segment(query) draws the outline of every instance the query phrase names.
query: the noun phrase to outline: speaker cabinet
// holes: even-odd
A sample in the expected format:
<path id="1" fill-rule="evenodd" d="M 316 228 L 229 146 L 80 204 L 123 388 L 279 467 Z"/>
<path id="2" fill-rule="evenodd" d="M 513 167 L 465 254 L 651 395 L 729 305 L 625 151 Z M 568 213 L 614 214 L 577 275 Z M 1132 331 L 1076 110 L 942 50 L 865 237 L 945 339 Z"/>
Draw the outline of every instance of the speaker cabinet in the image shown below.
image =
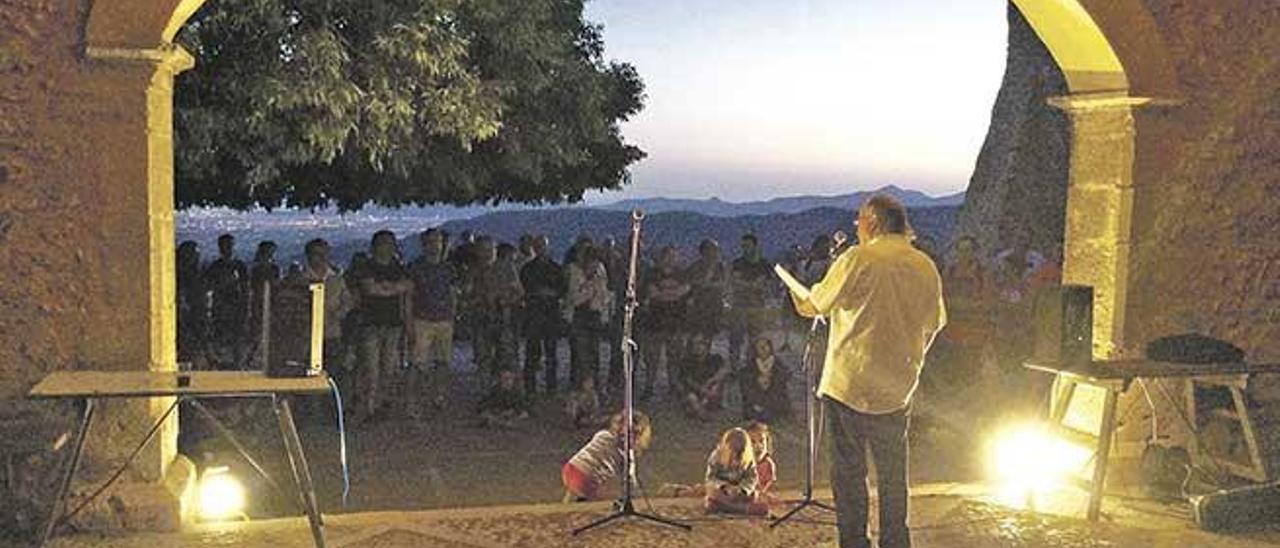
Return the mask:
<path id="1" fill-rule="evenodd" d="M 271 307 L 263 315 L 270 319 L 266 324 L 261 351 L 266 358 L 267 371 L 270 376 L 306 376 L 318 374 L 322 366 L 324 334 L 324 287 L 322 283 L 308 284 L 300 280 L 283 280 L 275 286 L 270 295 Z"/>
<path id="2" fill-rule="evenodd" d="M 1092 326 L 1093 292 L 1090 286 L 1064 285 L 1044 289 L 1038 292 L 1034 301 L 1035 335 L 1033 357 L 1036 362 L 1070 365 L 1088 363 L 1092 357 Z"/>

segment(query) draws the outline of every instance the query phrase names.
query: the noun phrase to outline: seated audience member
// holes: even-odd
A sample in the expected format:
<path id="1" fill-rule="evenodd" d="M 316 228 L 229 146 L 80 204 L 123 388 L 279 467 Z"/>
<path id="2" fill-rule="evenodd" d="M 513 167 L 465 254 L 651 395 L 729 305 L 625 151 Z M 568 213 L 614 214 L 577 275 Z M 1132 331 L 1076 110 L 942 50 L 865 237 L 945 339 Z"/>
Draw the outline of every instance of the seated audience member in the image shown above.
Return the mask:
<path id="1" fill-rule="evenodd" d="M 569 420 L 569 424 L 574 428 L 597 426 L 603 422 L 603 417 L 600 416 L 600 399 L 596 390 L 594 378 L 589 375 L 580 380 L 577 389 L 569 395 L 566 401 L 565 410 Z"/>
<path id="2" fill-rule="evenodd" d="M 718 445 L 710 454 L 707 461 L 704 504 L 707 511 L 756 515 L 766 515 L 769 511 L 767 505 L 756 500 L 758 476 L 753 448 L 748 433 L 741 428 L 731 428 L 722 435 Z"/>
<path id="3" fill-rule="evenodd" d="M 744 427 L 750 438 L 756 464 L 757 480 L 756 497 L 757 501 L 769 504 L 776 502 L 776 497 L 770 492 L 776 480 L 776 463 L 772 456 L 772 439 L 768 424 L 760 421 L 751 421 Z"/>
<path id="4" fill-rule="evenodd" d="M 517 385 L 517 375 L 513 370 L 503 370 L 498 374 L 497 381 L 490 391 L 480 402 L 478 409 L 482 426 L 487 426 L 503 428 L 514 428 L 518 421 L 525 419 L 529 416 L 527 401 Z"/>
<path id="5" fill-rule="evenodd" d="M 625 448 L 623 441 L 625 434 L 625 412 L 618 412 L 611 417 L 607 428 L 596 432 L 590 441 L 562 466 L 562 481 L 566 491 L 563 502 L 603 500 L 602 488 L 624 472 Z M 644 413 L 636 411 L 633 416 L 632 424 L 635 455 L 637 459 L 648 449 L 652 439 L 652 427 L 650 418 Z"/>
<path id="6" fill-rule="evenodd" d="M 684 398 L 687 412 L 700 420 L 706 420 L 706 412 L 718 410 L 721 406 L 723 395 L 723 381 L 730 373 L 730 369 L 723 358 L 710 352 L 711 342 L 709 336 L 703 333 L 694 333 L 690 339 L 687 357 L 680 371 L 680 388 Z"/>
<path id="7" fill-rule="evenodd" d="M 752 355 L 745 367 L 739 371 L 742 400 L 743 419 L 768 422 L 789 419 L 791 414 L 790 403 L 787 396 L 787 384 L 789 373 L 774 352 L 771 340 L 762 336 L 755 340 L 752 349 Z"/>

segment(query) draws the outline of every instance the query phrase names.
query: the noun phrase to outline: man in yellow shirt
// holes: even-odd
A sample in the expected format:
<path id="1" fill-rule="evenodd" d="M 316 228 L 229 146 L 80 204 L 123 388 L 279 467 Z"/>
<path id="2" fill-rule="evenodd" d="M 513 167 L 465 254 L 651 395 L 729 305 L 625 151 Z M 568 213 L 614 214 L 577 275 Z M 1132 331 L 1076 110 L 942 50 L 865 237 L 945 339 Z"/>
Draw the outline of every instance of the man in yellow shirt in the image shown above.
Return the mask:
<path id="1" fill-rule="evenodd" d="M 843 252 L 807 296 L 791 293 L 798 312 L 806 317 L 825 316 L 830 324 L 825 365 L 817 393 L 823 398 L 826 426 L 832 437 L 832 487 L 836 504 L 841 548 L 871 547 L 867 531 L 868 505 L 866 452 L 868 447 L 876 465 L 879 500 L 880 548 L 910 547 L 910 535 L 907 523 L 907 437 L 909 406 L 928 349 L 946 321 L 940 278 L 934 261 L 911 245 L 912 234 L 905 208 L 893 198 L 877 194 L 859 208 L 857 226 L 860 245 Z"/>

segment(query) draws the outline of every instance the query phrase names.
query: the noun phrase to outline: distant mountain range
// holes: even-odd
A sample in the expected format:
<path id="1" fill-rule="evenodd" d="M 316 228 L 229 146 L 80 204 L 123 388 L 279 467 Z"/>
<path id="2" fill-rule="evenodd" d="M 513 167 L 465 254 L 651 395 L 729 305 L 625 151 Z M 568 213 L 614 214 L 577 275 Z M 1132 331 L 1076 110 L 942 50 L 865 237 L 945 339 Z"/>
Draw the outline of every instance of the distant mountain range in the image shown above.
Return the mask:
<path id="1" fill-rule="evenodd" d="M 647 248 L 669 245 L 675 246 L 687 260 L 692 257 L 702 239 L 711 238 L 719 242 L 726 258 L 738 255 L 738 242 L 744 233 L 756 234 L 766 258 L 779 258 L 798 246 L 808 247 L 818 235 L 829 235 L 838 230 L 850 233 L 854 214 L 852 208 L 821 207 L 794 213 L 778 213 L 759 215 L 711 216 L 689 211 L 674 211 L 647 213 L 642 224 L 642 241 Z M 574 239 L 581 234 L 590 235 L 596 242 L 610 237 L 624 246 L 628 242 L 632 225 L 630 212 L 596 209 L 559 209 L 492 213 L 470 219 L 445 222 L 441 227 L 454 236 L 466 231 L 491 236 L 499 241 L 514 242 L 524 233 L 548 235 L 553 253 L 559 260 Z M 910 220 L 918 235 L 940 243 L 948 240 L 958 218 L 959 206 L 940 206 L 909 209 Z"/>
<path id="2" fill-rule="evenodd" d="M 660 213 L 674 211 L 691 212 L 713 217 L 727 217 L 751 215 L 791 214 L 819 208 L 854 209 L 874 194 L 881 193 L 893 196 L 910 208 L 921 208 L 955 206 L 961 205 L 964 200 L 965 192 L 935 197 L 914 190 L 902 189 L 892 184 L 873 191 L 861 191 L 848 194 L 829 196 L 803 196 L 781 197 L 763 201 L 741 202 L 727 202 L 718 198 L 702 199 L 685 199 L 655 198 L 624 200 L 610 204 L 594 206 L 595 209 L 614 211 L 630 211 L 638 208 L 648 213 Z"/>
<path id="3" fill-rule="evenodd" d="M 224 209 L 194 209 L 176 213 L 177 240 L 197 240 L 206 260 L 216 251 L 215 240 L 223 232 L 237 235 L 239 256 L 249 259 L 258 240 L 274 240 L 279 246 L 278 259 L 283 263 L 301 259 L 301 247 L 310 238 L 323 237 L 334 245 L 334 259 L 344 261 L 357 250 L 364 250 L 373 231 L 387 228 L 403 238 L 432 226 L 442 226 L 454 235 L 469 230 L 513 242 L 523 233 L 548 234 L 554 251 L 561 252 L 580 232 L 627 242 L 631 210 L 638 208 L 646 212 L 645 242 L 691 249 L 705 236 L 719 240 L 727 256 L 736 254 L 737 239 L 748 230 L 758 235 L 767 255 L 778 254 L 797 244 L 808 245 L 814 235 L 849 228 L 852 211 L 868 197 L 877 192 L 895 196 L 912 210 L 912 220 L 919 232 L 941 242 L 949 238 L 964 193 L 935 197 L 889 185 L 880 189 L 836 196 L 801 196 L 737 203 L 716 199 L 678 199 L 656 198 L 625 200 L 608 204 L 543 207 L 520 205 L 452 207 L 446 206 L 393 208 L 369 207 L 357 212 L 279 210 L 270 212 L 258 210 L 242 212 Z M 405 245 L 407 254 L 416 256 L 416 245 Z"/>

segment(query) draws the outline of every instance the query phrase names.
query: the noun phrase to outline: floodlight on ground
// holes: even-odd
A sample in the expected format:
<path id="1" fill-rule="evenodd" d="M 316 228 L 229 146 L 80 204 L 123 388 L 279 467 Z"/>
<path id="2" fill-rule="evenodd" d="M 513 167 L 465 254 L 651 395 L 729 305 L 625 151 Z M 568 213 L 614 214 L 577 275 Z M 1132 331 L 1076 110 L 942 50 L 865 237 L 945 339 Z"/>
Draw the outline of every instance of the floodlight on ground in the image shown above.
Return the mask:
<path id="1" fill-rule="evenodd" d="M 1033 503 L 1035 499 L 1049 496 L 1056 489 L 1061 488 L 1069 478 L 1084 472 L 1091 461 L 1092 452 L 1087 448 L 1052 435 L 1044 426 L 1033 423 L 1023 423 L 1004 429 L 992 439 L 987 451 L 987 462 L 990 476 L 998 482 L 997 499 L 1003 503 L 1020 507 Z"/>
<path id="2" fill-rule="evenodd" d="M 207 521 L 216 521 L 244 517 L 245 496 L 244 489 L 240 482 L 231 474 L 226 466 L 208 467 L 202 476 L 199 486 L 199 511 L 201 519 Z"/>

